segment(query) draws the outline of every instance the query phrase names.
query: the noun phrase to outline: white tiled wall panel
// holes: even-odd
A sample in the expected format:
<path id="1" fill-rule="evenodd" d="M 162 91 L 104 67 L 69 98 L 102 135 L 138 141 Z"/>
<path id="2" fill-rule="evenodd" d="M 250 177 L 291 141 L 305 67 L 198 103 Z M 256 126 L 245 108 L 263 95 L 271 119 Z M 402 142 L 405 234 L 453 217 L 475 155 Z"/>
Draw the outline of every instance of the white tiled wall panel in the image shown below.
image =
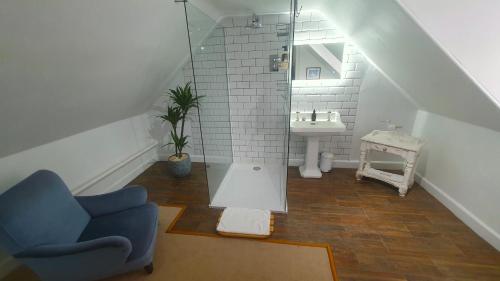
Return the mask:
<path id="1" fill-rule="evenodd" d="M 330 21 L 326 20 L 322 14 L 314 11 L 302 11 L 296 19 L 295 26 L 294 43 L 295 45 L 310 44 L 318 44 L 322 43 L 340 41 L 344 40 L 343 36 L 335 27 Z"/>
<path id="2" fill-rule="evenodd" d="M 263 28 L 254 29 L 247 28 L 249 17 L 229 17 L 222 20 L 215 29 L 196 50 L 194 57 L 194 63 L 198 93 L 206 96 L 202 104 L 201 115 L 205 155 L 227 156 L 231 151 L 235 162 L 268 163 L 283 163 L 286 127 L 289 109 L 288 90 L 286 80 L 286 71 L 274 72 L 269 71 L 269 56 L 280 54 L 282 47 L 288 44 L 288 36 L 277 36 L 277 29 L 282 28 L 289 22 L 289 17 L 281 15 L 262 15 Z M 192 143 L 196 154 L 201 154 L 201 139 L 199 133 L 199 122 L 194 117 Z M 193 78 L 189 62 L 185 67 L 185 80 L 189 81 Z M 226 92 L 229 85 L 229 96 Z M 226 52 L 224 56 L 224 44 Z"/>
<path id="3" fill-rule="evenodd" d="M 355 124 L 358 104 L 359 90 L 366 66 L 366 61 L 361 53 L 351 43 L 345 42 L 341 79 L 297 81 L 293 81 L 292 93 L 291 112 L 311 112 L 315 109 L 319 111 L 338 111 L 347 128 L 346 132 L 336 134 L 330 137 L 322 137 L 320 143 L 320 152 L 326 151 L 334 153 L 337 160 L 349 160 L 353 130 Z M 296 32 L 295 43 L 325 43 L 335 41 L 345 41 L 343 37 L 319 12 L 302 12 L 296 21 Z M 289 159 L 303 159 L 305 151 L 305 138 L 291 135 Z"/>
<path id="4" fill-rule="evenodd" d="M 288 42 L 288 36 L 277 36 L 278 29 L 285 28 L 289 21 L 289 15 L 265 15 L 260 18 L 263 24 L 262 28 L 254 29 L 246 27 L 248 23 L 249 17 L 232 17 L 223 19 L 220 24 L 224 26 L 228 68 L 228 76 L 230 92 L 231 124 L 233 147 L 233 157 L 235 162 L 269 163 L 282 163 L 284 155 L 286 119 L 289 112 L 287 94 L 286 71 L 273 72 L 269 71 L 270 63 L 269 56 L 274 55 L 279 55 Z"/>
<path id="5" fill-rule="evenodd" d="M 264 27 L 257 29 L 246 28 L 249 17 L 228 17 L 219 22 L 218 27 L 195 49 L 194 62 L 198 93 L 205 96 L 200 109 L 201 115 L 205 154 L 209 156 L 233 157 L 234 162 L 269 163 L 282 162 L 284 156 L 289 107 L 286 75 L 286 71 L 269 72 L 269 55 L 279 55 L 283 46 L 287 45 L 288 36 L 277 36 L 278 31 L 285 30 L 290 18 L 286 15 L 263 15 L 261 19 Z M 323 138 L 320 144 L 320 150 L 333 152 L 337 159 L 348 159 L 350 153 L 353 130 L 356 118 L 359 89 L 366 65 L 365 59 L 352 44 L 347 43 L 344 50 L 343 71 L 341 79 L 294 82 L 292 90 L 291 112 L 316 110 L 320 111 L 337 110 L 347 127 L 346 132 Z M 303 12 L 297 21 L 297 35 L 304 40 L 310 40 L 313 34 L 324 34 L 314 40 L 342 40 L 341 35 L 319 14 Z M 290 142 L 290 159 L 303 159 L 305 150 L 305 140 L 300 137 L 292 136 Z M 195 111 L 192 120 L 192 136 L 191 143 L 195 154 L 202 154 L 201 138 L 197 116 Z M 184 66 L 184 81 L 192 81 L 191 62 Z"/>
<path id="6" fill-rule="evenodd" d="M 231 127 L 228 102 L 229 100 L 228 92 L 226 58 L 224 44 L 224 32 L 223 28 L 219 27 L 213 30 L 200 46 L 193 47 L 193 61 L 196 78 L 196 89 L 199 96 L 204 96 L 201 101 L 200 112 L 202 118 L 199 119 L 197 110 L 193 110 L 193 114 L 191 120 L 191 137 L 189 141 L 195 155 L 201 155 L 203 154 L 199 120 L 201 121 L 203 130 L 203 145 L 205 149 L 205 154 L 211 163 L 215 159 L 228 159 L 232 158 Z M 184 76 L 185 82 L 193 82 L 193 75 L 191 61 L 188 61 L 184 67 Z M 195 89 L 193 83 L 191 88 Z"/>

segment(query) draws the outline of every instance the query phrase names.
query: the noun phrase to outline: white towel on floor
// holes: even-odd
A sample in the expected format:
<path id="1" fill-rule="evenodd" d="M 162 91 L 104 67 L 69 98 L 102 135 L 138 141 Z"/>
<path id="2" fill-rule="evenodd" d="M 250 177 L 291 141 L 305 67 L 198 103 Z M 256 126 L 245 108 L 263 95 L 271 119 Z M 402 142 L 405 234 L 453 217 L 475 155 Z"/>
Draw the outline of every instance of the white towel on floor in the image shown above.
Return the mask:
<path id="1" fill-rule="evenodd" d="M 257 235 L 270 235 L 270 226 L 271 212 L 268 210 L 248 209 L 242 208 L 233 208 L 227 207 L 223 212 L 221 218 L 217 227 L 217 231 L 235 233 Z"/>

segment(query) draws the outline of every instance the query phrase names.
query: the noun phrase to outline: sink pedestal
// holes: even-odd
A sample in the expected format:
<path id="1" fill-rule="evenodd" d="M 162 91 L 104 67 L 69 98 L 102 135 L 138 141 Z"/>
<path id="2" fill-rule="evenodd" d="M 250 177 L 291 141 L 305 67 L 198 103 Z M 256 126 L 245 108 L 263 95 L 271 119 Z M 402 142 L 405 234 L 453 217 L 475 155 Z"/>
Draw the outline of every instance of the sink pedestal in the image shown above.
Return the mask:
<path id="1" fill-rule="evenodd" d="M 304 165 L 300 166 L 299 169 L 300 173 L 303 178 L 321 178 L 322 174 L 318 166 L 319 141 L 319 136 L 308 136 L 307 139 L 307 144 L 305 157 L 305 161 Z"/>
<path id="2" fill-rule="evenodd" d="M 299 169 L 300 173 L 303 178 L 321 178 L 322 174 L 318 166 L 319 141 L 320 137 L 332 136 L 336 133 L 346 131 L 346 126 L 342 123 L 339 112 L 334 111 L 326 113 L 317 112 L 317 120 L 313 121 L 299 121 L 307 116 L 309 116 L 313 113 L 301 113 L 296 115 L 296 120 L 290 122 L 290 127 L 291 133 L 299 136 L 306 137 L 307 141 L 307 145 L 304 165 L 300 166 Z"/>

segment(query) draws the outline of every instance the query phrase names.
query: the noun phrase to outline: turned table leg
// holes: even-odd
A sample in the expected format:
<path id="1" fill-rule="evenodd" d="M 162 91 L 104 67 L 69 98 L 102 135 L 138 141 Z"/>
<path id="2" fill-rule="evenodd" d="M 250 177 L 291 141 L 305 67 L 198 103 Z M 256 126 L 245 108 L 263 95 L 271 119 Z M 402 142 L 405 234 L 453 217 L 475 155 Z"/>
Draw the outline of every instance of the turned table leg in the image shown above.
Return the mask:
<path id="1" fill-rule="evenodd" d="M 363 177 L 362 172 L 366 163 L 367 159 L 367 148 L 366 144 L 362 142 L 361 144 L 360 151 L 360 158 L 359 165 L 358 169 L 356 173 L 356 180 L 360 181 L 362 178 Z"/>
<path id="2" fill-rule="evenodd" d="M 400 197 L 404 197 L 411 186 L 413 182 L 414 172 L 415 169 L 416 155 L 414 152 L 409 152 L 407 156 L 406 163 L 404 170 L 403 182 L 402 184 L 403 186 L 399 188 L 399 193 Z"/>

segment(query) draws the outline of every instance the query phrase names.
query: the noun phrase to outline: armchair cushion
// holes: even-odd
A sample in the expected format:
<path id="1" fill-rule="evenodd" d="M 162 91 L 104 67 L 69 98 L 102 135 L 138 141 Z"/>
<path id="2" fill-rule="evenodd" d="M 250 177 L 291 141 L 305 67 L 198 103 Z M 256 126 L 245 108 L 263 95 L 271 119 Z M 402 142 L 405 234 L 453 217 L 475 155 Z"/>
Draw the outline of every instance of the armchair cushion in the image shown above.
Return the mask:
<path id="1" fill-rule="evenodd" d="M 147 203 L 139 207 L 130 208 L 122 211 L 96 217 L 92 218 L 78 240 L 80 242 L 92 240 L 100 237 L 111 236 L 122 236 L 130 240 L 132 247 L 132 251 L 128 257 L 127 261 L 131 261 L 137 258 L 141 257 L 147 253 L 150 247 L 155 240 L 155 236 L 157 225 L 157 216 L 158 212 L 157 207 L 154 203 Z"/>
<path id="2" fill-rule="evenodd" d="M 147 192 L 145 188 L 140 186 L 131 186 L 110 193 L 92 196 L 76 196 L 75 198 L 86 211 L 93 217 L 110 214 L 116 212 L 122 211 L 127 209 L 144 205 L 147 200 Z"/>

